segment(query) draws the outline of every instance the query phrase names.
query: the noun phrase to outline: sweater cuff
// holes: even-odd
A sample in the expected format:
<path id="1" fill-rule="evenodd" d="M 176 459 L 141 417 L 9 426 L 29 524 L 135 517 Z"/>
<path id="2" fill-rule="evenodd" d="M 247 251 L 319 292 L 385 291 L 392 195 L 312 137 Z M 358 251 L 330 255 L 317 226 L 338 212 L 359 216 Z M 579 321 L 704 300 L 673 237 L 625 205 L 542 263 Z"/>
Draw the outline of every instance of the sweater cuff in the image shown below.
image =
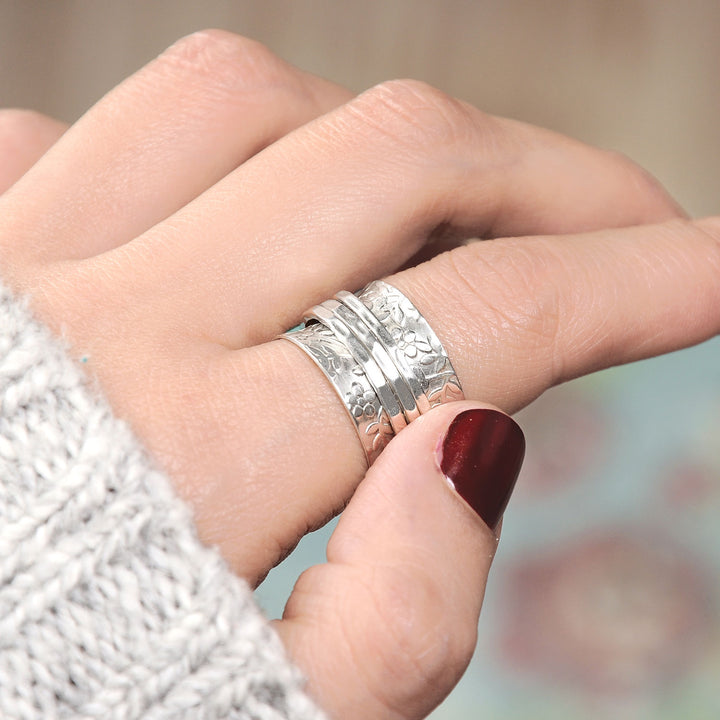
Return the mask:
<path id="1" fill-rule="evenodd" d="M 302 691 L 302 679 L 286 658 L 281 643 L 259 611 L 248 586 L 229 570 L 218 553 L 199 543 L 188 509 L 174 494 L 166 477 L 157 471 L 127 426 L 113 416 L 106 401 L 91 389 L 59 340 L 33 318 L 27 308 L 0 285 L 0 717 L 209 718 L 320 720 L 323 716 Z"/>

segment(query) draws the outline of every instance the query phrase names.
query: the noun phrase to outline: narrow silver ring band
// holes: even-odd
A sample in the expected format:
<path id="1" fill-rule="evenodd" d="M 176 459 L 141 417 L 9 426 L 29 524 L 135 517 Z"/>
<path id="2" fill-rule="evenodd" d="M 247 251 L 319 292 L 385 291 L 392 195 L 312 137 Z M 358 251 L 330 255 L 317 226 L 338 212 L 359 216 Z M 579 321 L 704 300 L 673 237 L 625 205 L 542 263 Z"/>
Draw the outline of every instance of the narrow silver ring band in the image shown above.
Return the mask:
<path id="1" fill-rule="evenodd" d="M 344 342 L 357 362 L 363 369 L 370 384 L 373 388 L 389 417 L 391 425 L 396 434 L 407 424 L 399 402 L 390 385 L 383 371 L 370 354 L 368 350 L 341 317 L 337 314 L 338 306 L 342 307 L 338 301 L 332 299 L 312 308 L 306 315 L 306 320 L 317 320 L 328 327 L 336 336 Z"/>
<path id="2" fill-rule="evenodd" d="M 406 360 L 405 354 L 398 348 L 387 329 L 364 304 L 360 301 L 356 295 L 346 291 L 341 291 L 335 297 L 355 313 L 384 348 L 391 354 L 391 359 L 402 375 L 412 395 L 414 402 L 409 406 L 403 402 L 407 421 L 410 422 L 422 413 L 427 412 L 430 408 L 429 402 L 420 382 L 413 372 Z"/>
<path id="3" fill-rule="evenodd" d="M 447 354 L 439 339 L 423 316 L 406 296 L 395 287 L 383 281 L 374 281 L 356 295 L 344 291 L 307 311 L 304 328 L 288 332 L 280 336 L 292 342 L 310 356 L 328 378 L 354 422 L 369 464 L 374 461 L 391 438 L 413 420 L 436 405 L 465 398 L 461 386 Z"/>

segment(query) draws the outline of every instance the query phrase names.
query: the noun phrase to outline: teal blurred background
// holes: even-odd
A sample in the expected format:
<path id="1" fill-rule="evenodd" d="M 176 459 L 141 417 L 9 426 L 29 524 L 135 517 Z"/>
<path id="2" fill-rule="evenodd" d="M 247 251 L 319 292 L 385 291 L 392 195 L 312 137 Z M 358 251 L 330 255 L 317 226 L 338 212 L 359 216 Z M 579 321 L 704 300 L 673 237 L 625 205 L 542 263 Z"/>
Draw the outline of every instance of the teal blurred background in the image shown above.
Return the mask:
<path id="1" fill-rule="evenodd" d="M 610 720 L 717 719 L 720 709 L 720 339 L 686 351 L 602 373 L 553 389 L 518 416 L 528 439 L 528 458 L 507 516 L 481 622 L 477 655 L 461 684 L 433 716 L 436 720 L 483 718 L 488 720 L 580 718 Z M 183 34 L 214 25 L 257 38 L 290 61 L 359 91 L 386 78 L 421 78 L 488 111 L 530 121 L 627 154 L 655 173 L 693 215 L 720 213 L 720 4 L 711 0 L 462 0 L 273 1 L 252 2 L 0 0 L 0 105 L 32 107 L 71 122 L 109 88 Z M 257 594 L 270 615 L 278 615 L 295 577 L 304 567 L 323 560 L 328 528 L 309 536 L 292 556 L 271 574 Z"/>

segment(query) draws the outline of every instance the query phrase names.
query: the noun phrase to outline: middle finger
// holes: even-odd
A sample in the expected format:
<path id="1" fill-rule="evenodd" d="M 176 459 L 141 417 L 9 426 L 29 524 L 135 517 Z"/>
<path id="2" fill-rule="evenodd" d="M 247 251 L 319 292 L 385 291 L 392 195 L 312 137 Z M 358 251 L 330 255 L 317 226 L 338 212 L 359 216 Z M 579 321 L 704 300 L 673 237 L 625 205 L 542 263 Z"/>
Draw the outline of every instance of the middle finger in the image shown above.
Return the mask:
<path id="1" fill-rule="evenodd" d="M 438 228 L 460 237 L 569 232 L 663 220 L 678 215 L 678 208 L 656 182 L 627 160 L 540 129 L 485 114 L 420 82 L 397 81 L 378 86 L 334 111 L 282 138 L 240 167 L 168 221 L 91 265 L 96 273 L 123 272 L 123 267 L 148 268 L 133 292 L 141 296 L 161 294 L 169 315 L 184 318 L 188 331 L 232 348 L 262 343 L 296 322 L 304 309 L 343 288 L 357 288 L 374 278 L 397 270 Z M 158 286 L 155 269 L 161 268 L 166 281 Z"/>

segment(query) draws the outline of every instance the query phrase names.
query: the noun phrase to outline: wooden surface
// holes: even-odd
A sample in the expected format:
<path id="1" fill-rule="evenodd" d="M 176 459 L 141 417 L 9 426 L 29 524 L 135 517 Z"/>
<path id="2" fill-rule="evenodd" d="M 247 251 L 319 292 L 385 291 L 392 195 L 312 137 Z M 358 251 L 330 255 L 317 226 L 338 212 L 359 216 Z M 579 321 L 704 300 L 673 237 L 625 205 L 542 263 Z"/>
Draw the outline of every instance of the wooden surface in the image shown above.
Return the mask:
<path id="1" fill-rule="evenodd" d="M 294 63 L 345 84 L 358 91 L 387 78 L 405 76 L 421 78 L 484 109 L 540 124 L 631 155 L 661 178 L 694 214 L 707 214 L 720 210 L 720 89 L 717 81 L 720 64 L 720 3 L 709 0 L 407 0 L 238 0 L 221 2 L 217 0 L 0 0 L 0 105 L 33 107 L 68 120 L 75 118 L 101 94 L 183 34 L 210 26 L 219 26 L 257 38 Z"/>

